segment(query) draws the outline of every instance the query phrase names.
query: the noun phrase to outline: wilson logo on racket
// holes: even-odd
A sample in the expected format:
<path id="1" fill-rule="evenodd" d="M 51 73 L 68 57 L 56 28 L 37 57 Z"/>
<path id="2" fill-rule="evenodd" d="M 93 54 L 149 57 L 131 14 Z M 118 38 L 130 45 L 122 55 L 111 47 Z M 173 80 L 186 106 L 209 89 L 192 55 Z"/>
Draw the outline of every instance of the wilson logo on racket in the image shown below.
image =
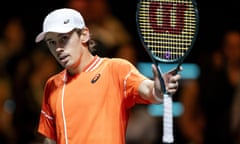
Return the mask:
<path id="1" fill-rule="evenodd" d="M 100 77 L 101 75 L 99 73 L 95 75 L 91 81 L 91 83 L 95 83 Z"/>
<path id="2" fill-rule="evenodd" d="M 152 1 L 150 4 L 150 8 L 148 8 L 152 10 L 149 13 L 150 16 L 149 17 L 150 25 L 155 33 L 164 33 L 166 32 L 170 34 L 179 34 L 183 31 L 184 27 L 184 14 L 187 7 L 186 5 L 179 3 L 175 3 L 163 2 L 161 3 Z M 156 14 L 159 13 L 156 11 L 161 11 L 162 13 L 160 16 Z M 173 10 L 175 14 L 173 16 Z"/>

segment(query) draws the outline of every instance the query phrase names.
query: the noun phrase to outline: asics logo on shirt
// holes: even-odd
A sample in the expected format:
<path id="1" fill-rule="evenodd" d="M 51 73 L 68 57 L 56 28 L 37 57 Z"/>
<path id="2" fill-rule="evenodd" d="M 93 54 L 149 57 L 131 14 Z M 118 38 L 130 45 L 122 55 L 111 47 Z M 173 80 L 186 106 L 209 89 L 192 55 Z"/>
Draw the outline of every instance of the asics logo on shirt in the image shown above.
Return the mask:
<path id="1" fill-rule="evenodd" d="M 98 74 L 95 75 L 91 81 L 92 84 L 96 82 L 100 77 L 101 76 L 99 72 Z"/>

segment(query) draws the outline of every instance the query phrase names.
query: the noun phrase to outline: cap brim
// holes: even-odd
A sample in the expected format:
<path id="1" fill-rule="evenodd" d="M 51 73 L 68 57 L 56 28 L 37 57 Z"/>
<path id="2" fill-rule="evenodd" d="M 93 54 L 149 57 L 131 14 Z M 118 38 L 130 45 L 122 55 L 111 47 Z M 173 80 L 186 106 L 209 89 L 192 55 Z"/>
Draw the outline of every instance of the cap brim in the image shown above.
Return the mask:
<path id="1" fill-rule="evenodd" d="M 45 36 L 46 32 L 41 32 L 40 35 L 39 33 L 35 39 L 36 44 L 37 43 L 43 40 Z"/>

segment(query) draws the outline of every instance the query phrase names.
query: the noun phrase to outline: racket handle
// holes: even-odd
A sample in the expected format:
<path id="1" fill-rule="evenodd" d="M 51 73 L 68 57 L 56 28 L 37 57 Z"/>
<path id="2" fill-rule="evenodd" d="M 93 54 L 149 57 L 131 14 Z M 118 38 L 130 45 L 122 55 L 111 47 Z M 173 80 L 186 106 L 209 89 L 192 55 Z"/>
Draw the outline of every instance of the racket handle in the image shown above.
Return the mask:
<path id="1" fill-rule="evenodd" d="M 172 97 L 170 95 L 166 94 L 164 94 L 163 101 L 163 136 L 162 141 L 165 143 L 173 143 L 174 140 L 173 135 L 173 121 L 172 104 Z"/>

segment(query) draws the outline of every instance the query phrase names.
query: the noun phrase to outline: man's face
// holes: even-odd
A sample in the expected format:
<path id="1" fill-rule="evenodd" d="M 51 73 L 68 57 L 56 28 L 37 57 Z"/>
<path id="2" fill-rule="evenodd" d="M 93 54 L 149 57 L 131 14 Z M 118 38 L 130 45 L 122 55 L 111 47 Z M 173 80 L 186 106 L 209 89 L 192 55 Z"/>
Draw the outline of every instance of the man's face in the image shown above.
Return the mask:
<path id="1" fill-rule="evenodd" d="M 55 58 L 64 68 L 71 69 L 78 66 L 80 62 L 80 60 L 82 53 L 82 44 L 79 36 L 76 31 L 70 31 L 72 32 L 62 34 L 50 32 L 46 34 L 45 40 L 47 44 L 50 51 Z"/>

